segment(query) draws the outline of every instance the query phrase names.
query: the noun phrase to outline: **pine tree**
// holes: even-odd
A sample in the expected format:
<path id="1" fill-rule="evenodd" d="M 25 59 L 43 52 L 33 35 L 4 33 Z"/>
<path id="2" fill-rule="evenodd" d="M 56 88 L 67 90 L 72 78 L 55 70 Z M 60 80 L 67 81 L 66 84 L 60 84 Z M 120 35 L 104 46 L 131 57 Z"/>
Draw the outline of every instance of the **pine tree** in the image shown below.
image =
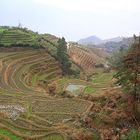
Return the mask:
<path id="1" fill-rule="evenodd" d="M 71 63 L 67 54 L 67 44 L 64 37 L 61 37 L 63 38 L 58 40 L 57 55 L 58 60 L 60 63 L 62 67 L 63 73 L 64 74 L 69 74 L 71 65 Z"/>

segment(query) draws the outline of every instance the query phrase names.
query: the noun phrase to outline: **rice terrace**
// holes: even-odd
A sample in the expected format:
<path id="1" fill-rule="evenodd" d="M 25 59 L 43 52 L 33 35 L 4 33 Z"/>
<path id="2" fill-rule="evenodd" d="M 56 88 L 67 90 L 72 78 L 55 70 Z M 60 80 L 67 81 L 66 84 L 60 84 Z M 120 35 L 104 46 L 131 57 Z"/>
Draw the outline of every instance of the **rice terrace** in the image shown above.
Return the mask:
<path id="1" fill-rule="evenodd" d="M 129 57 L 128 45 L 133 43 L 139 46 L 138 37 L 125 38 L 117 44 L 118 50 L 119 50 L 123 43 L 126 43 L 124 50 L 125 52 L 120 51 L 112 52 L 108 51 L 108 46 L 104 48 L 97 46 L 92 47 L 81 43 L 73 42 L 66 42 L 64 37 L 60 38 L 50 34 L 41 34 L 20 26 L 16 27 L 4 26 L 0 26 L 0 140 L 131 140 L 135 137 L 139 140 L 140 136 L 139 123 L 139 103 L 137 103 L 136 112 L 133 112 L 133 104 L 132 96 L 123 93 L 123 86 L 129 85 L 128 89 L 132 87 L 130 81 L 132 81 L 133 75 L 130 80 L 123 80 L 123 83 L 120 78 L 122 65 L 120 63 L 122 60 L 124 54 L 127 54 L 130 60 L 131 54 Z M 131 69 L 131 70 L 136 73 L 137 79 L 134 86 L 136 86 L 138 97 L 139 83 L 139 66 L 136 72 Z M 136 65 L 140 66 L 138 61 Z M 130 62 L 125 64 L 130 65 Z M 118 79 L 120 82 L 116 83 Z M 130 75 L 131 71 L 128 71 Z M 138 53 L 136 57 L 140 54 Z"/>
<path id="2" fill-rule="evenodd" d="M 65 135 L 60 131 L 62 131 L 57 124 L 61 123 L 66 120 L 70 119 L 73 121 L 80 116 L 85 116 L 88 111 L 92 106 L 92 102 L 87 102 L 83 100 L 77 99 L 68 99 L 57 97 L 50 96 L 45 89 L 39 88 L 46 82 L 50 83 L 62 77 L 62 71 L 58 63 L 46 50 L 40 49 L 22 49 L 18 48 L 16 52 L 12 50 L 17 48 L 8 47 L 4 47 L 0 53 L 0 64 L 1 62 L 0 71 L 1 75 L 0 86 L 0 93 L 1 91 L 0 100 L 0 111 L 2 115 L 0 119 L 1 133 L 1 138 L 6 139 L 9 135 L 9 139 L 13 139 L 13 135 L 15 135 L 15 139 L 42 139 L 46 140 L 52 137 L 52 139 L 67 139 Z M 6 29 L 1 31 L 1 37 L 0 44 L 8 45 L 13 43 L 17 40 L 21 40 L 26 43 L 30 43 L 34 36 L 30 37 L 27 33 L 18 29 Z M 7 134 L 8 136 L 3 135 Z"/>

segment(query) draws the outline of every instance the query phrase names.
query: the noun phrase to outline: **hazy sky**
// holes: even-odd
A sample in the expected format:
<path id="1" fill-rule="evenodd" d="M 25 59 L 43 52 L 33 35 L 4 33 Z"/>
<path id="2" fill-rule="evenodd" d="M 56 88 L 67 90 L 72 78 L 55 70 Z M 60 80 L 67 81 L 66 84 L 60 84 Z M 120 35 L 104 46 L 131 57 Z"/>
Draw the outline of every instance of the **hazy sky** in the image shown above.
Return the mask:
<path id="1" fill-rule="evenodd" d="M 140 0 L 0 0 L 0 25 L 17 26 L 19 22 L 25 27 L 29 28 L 40 33 L 50 33 L 59 36 L 64 36 L 67 40 L 71 40 L 76 41 L 82 38 L 94 35 L 104 39 L 119 36 L 132 36 L 135 32 L 135 34 L 139 34 L 140 30 Z"/>

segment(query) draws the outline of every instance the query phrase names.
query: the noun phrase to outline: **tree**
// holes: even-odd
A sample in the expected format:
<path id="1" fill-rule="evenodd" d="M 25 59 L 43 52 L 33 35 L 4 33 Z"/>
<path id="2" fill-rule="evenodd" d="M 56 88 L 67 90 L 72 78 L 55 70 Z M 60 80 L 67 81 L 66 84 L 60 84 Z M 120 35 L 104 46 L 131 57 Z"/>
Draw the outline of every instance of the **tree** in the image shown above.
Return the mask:
<path id="1" fill-rule="evenodd" d="M 112 68 L 119 69 L 122 67 L 122 62 L 124 57 L 127 53 L 127 51 L 129 50 L 125 49 L 122 45 L 119 50 L 113 53 L 112 54 L 108 59 L 109 63 Z"/>
<path id="2" fill-rule="evenodd" d="M 18 28 L 22 28 L 22 25 L 19 21 L 18 26 Z"/>
<path id="3" fill-rule="evenodd" d="M 134 37 L 134 42 L 129 50 L 127 54 L 124 58 L 123 60 L 123 64 L 121 68 L 119 68 L 119 72 L 115 75 L 115 79 L 116 78 L 118 79 L 117 83 L 119 83 L 124 88 L 125 92 L 126 92 L 133 96 L 134 101 L 138 101 L 139 100 L 140 90 L 140 36 L 139 38 L 135 36 Z"/>
<path id="4" fill-rule="evenodd" d="M 69 74 L 71 65 L 71 63 L 67 54 L 67 44 L 64 37 L 63 36 L 61 40 L 61 37 L 58 41 L 57 54 L 58 61 L 60 62 L 60 63 L 62 67 L 63 74 Z"/>

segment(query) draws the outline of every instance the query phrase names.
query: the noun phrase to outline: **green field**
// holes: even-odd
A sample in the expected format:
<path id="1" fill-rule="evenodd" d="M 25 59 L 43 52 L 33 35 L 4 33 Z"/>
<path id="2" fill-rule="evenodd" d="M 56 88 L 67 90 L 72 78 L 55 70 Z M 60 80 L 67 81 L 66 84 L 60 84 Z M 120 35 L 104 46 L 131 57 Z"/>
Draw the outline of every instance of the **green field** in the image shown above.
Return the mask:
<path id="1" fill-rule="evenodd" d="M 91 81 L 87 81 L 89 82 L 83 80 L 77 79 L 70 77 L 64 77 L 60 79 L 57 81 L 59 86 L 59 90 L 61 91 L 66 89 L 67 85 L 72 84 L 70 83 L 74 84 L 81 85 L 85 86 L 84 91 L 83 89 L 82 93 L 86 94 L 90 94 L 95 93 L 99 91 L 103 88 L 106 88 L 112 85 L 113 74 L 114 76 L 115 72 L 113 71 L 108 73 L 99 72 L 98 74 L 94 75 L 91 77 Z M 75 92 L 81 92 L 80 90 L 78 91 Z"/>
<path id="2" fill-rule="evenodd" d="M 108 73 L 100 73 L 92 77 L 92 82 L 95 84 L 107 84 L 112 80 L 113 76 L 115 73 L 116 72 L 112 72 Z"/>
<path id="3" fill-rule="evenodd" d="M 97 91 L 93 88 L 95 87 L 89 86 L 87 86 L 84 91 L 87 95 L 87 93 L 93 93 Z"/>
<path id="4" fill-rule="evenodd" d="M 4 135 L 8 137 L 12 140 L 23 140 L 23 139 L 18 137 L 5 129 L 0 128 L 0 134 Z M 1 137 L 0 140 L 3 140 Z"/>
<path id="5" fill-rule="evenodd" d="M 62 135 L 58 134 L 54 134 L 47 136 L 48 137 L 41 139 L 44 140 L 64 140 L 64 137 Z"/>

